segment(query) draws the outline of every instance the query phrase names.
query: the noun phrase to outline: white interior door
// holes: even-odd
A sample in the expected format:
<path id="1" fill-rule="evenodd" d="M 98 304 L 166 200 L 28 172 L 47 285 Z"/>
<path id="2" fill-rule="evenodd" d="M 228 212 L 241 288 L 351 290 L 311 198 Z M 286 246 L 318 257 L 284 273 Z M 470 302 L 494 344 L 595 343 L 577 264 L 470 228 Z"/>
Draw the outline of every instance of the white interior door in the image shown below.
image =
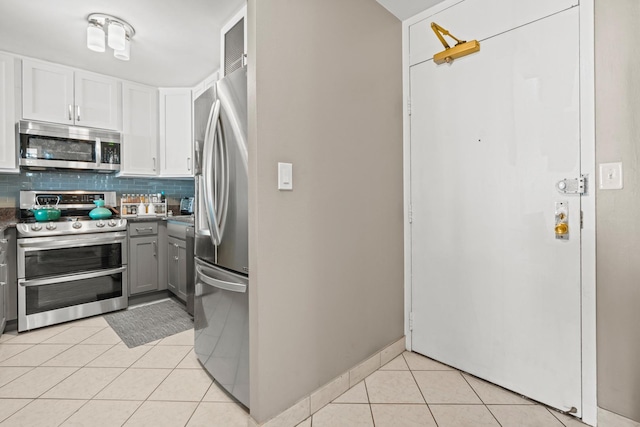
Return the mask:
<path id="1" fill-rule="evenodd" d="M 580 239 L 580 196 L 560 194 L 554 186 L 558 180 L 580 176 L 579 94 L 579 35 L 577 7 L 482 40 L 480 52 L 440 66 L 429 60 L 410 67 L 411 119 L 412 286 L 413 350 L 565 411 L 575 408 L 581 414 Z M 555 202 L 568 203 L 569 240 L 555 239 Z"/>

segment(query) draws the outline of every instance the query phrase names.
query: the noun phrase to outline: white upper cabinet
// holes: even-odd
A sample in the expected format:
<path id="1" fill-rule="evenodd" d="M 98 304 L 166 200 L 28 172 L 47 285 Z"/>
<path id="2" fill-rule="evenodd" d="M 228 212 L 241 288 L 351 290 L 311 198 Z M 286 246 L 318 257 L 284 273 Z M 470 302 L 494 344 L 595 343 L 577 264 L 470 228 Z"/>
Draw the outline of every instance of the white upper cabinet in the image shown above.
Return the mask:
<path id="1" fill-rule="evenodd" d="M 15 73 L 15 66 L 19 61 L 8 55 L 0 54 L 0 172 L 18 172 L 16 152 L 16 135 L 15 126 L 17 118 L 16 109 L 16 94 L 15 92 L 17 81 Z"/>
<path id="2" fill-rule="evenodd" d="M 158 140 L 158 92 L 156 88 L 133 83 L 122 82 L 123 103 L 122 162 L 120 176 L 156 176 L 158 172 L 157 150 Z"/>
<path id="3" fill-rule="evenodd" d="M 76 71 L 74 76 L 75 86 L 76 125 L 107 129 L 120 130 L 119 109 L 120 102 L 119 97 L 120 92 L 119 87 L 120 84 L 117 80 L 96 74 Z"/>
<path id="4" fill-rule="evenodd" d="M 178 89 L 159 89 L 159 116 L 160 130 L 159 135 L 160 157 L 160 176 L 167 177 L 193 177 L 193 149 L 192 126 L 192 101 L 190 89 L 180 88 Z"/>
<path id="5" fill-rule="evenodd" d="M 27 119 L 68 124 L 74 124 L 73 71 L 67 68 L 45 63 L 23 60 L 23 118 Z"/>
<path id="6" fill-rule="evenodd" d="M 71 68 L 38 61 L 23 60 L 23 112 L 22 117 L 26 119 L 115 130 L 120 130 L 119 113 L 119 81 L 102 75 L 80 71 L 75 71 Z"/>

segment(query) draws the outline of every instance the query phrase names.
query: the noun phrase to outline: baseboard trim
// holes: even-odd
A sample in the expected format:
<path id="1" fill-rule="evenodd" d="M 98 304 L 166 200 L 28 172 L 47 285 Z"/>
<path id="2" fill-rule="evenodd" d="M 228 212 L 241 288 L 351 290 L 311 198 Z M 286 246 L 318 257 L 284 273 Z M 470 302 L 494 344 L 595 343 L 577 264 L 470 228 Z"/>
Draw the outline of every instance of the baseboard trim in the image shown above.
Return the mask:
<path id="1" fill-rule="evenodd" d="M 321 387 L 302 399 L 292 406 L 273 418 L 261 424 L 256 421 L 250 416 L 248 420 L 248 427 L 294 427 L 301 423 L 355 385 L 405 351 L 406 345 L 406 336 L 399 339 Z"/>
<path id="2" fill-rule="evenodd" d="M 602 408 L 598 408 L 598 427 L 640 427 L 640 423 Z"/>

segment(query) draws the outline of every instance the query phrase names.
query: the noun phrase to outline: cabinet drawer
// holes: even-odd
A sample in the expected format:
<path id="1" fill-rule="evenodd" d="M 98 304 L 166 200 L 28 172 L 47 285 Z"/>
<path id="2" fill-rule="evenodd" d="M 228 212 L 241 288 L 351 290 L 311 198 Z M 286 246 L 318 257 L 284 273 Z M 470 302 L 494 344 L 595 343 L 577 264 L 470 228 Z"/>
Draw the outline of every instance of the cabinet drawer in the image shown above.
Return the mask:
<path id="1" fill-rule="evenodd" d="M 168 236 L 183 240 L 186 240 L 186 230 L 191 225 L 184 223 L 180 224 L 173 222 L 169 221 L 167 224 L 167 230 Z"/>
<path id="2" fill-rule="evenodd" d="M 138 223 L 131 223 L 129 226 L 129 234 L 131 237 L 135 236 L 139 236 L 154 235 L 158 233 L 158 222 L 140 222 Z"/>

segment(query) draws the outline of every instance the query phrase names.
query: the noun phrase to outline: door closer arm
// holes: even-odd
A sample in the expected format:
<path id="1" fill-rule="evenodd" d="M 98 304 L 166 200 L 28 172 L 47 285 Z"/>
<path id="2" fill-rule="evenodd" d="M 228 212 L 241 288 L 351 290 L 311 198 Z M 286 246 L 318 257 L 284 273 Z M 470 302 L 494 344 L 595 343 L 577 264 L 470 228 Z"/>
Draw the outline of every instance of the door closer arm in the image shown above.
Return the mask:
<path id="1" fill-rule="evenodd" d="M 447 30 L 433 21 L 430 26 L 444 47 L 445 50 L 434 55 L 433 59 L 436 64 L 449 63 L 454 62 L 452 60 L 480 51 L 480 44 L 476 39 L 468 42 L 459 39 L 454 36 Z M 453 48 L 451 48 L 443 36 L 447 36 L 453 39 L 457 42 Z"/>

